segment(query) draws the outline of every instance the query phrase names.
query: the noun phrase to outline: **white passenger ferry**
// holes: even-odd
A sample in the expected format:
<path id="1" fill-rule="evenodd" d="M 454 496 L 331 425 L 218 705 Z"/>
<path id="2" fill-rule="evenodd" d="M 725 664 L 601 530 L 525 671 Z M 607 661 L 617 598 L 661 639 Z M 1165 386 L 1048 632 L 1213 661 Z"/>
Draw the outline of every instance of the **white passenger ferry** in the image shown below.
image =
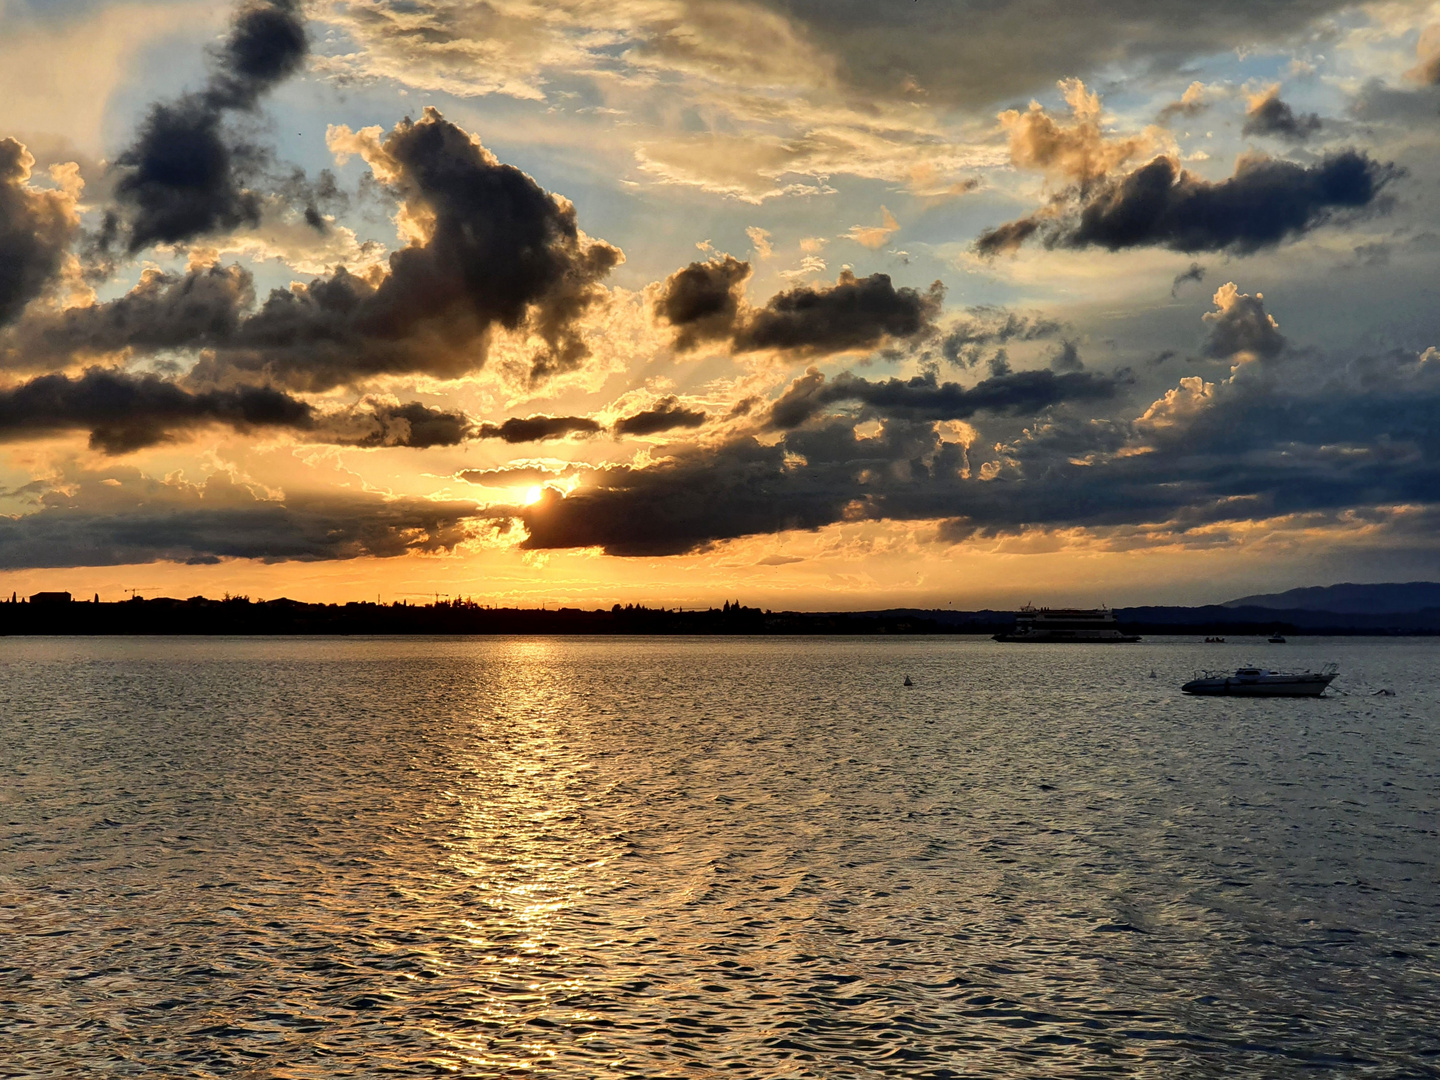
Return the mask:
<path id="1" fill-rule="evenodd" d="M 1011 631 L 994 635 L 995 641 L 1035 643 L 1126 643 L 1140 641 L 1138 636 L 1125 634 L 1120 631 L 1113 611 L 1107 608 L 1096 609 L 1038 608 L 1028 605 L 1016 613 L 1015 627 Z"/>

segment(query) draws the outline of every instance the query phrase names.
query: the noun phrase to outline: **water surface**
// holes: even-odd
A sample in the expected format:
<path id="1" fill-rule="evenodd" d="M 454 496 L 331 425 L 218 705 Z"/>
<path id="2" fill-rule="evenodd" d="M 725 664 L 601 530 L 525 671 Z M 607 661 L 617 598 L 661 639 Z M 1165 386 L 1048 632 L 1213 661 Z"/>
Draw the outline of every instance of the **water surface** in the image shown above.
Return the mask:
<path id="1" fill-rule="evenodd" d="M 1440 757 L 1440 646 L 1423 641 L 1303 640 L 1288 645 L 1149 642 L 1127 647 L 1006 646 L 974 639 L 38 639 L 0 638 L 0 1076 L 951 1077 L 1440 1076 L 1440 873 L 1436 867 Z M 1190 700 L 1175 690 L 1195 666 L 1283 659 L 1292 663 L 1340 662 L 1344 694 L 1317 701 Z"/>

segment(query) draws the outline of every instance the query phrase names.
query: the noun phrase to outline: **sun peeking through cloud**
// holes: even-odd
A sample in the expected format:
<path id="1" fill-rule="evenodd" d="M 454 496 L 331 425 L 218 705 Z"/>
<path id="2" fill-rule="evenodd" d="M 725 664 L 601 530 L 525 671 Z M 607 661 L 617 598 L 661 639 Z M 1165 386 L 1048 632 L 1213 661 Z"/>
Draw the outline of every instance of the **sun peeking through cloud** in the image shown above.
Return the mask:
<path id="1" fill-rule="evenodd" d="M 523 502 L 527 506 L 536 504 L 542 499 L 544 492 L 543 486 L 536 485 L 526 489 Z"/>

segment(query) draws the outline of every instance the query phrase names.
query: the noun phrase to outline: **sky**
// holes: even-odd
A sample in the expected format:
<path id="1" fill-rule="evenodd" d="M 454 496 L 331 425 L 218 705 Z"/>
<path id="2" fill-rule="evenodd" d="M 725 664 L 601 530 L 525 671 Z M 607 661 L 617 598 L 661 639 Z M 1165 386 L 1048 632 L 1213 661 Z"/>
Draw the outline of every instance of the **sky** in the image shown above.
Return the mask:
<path id="1" fill-rule="evenodd" d="M 1440 4 L 1300 0 L 660 0 L 0 0 L 0 591 L 347 600 L 464 597 L 495 604 L 711 606 L 728 599 L 774 609 L 1202 603 L 1305 585 L 1440 578 Z"/>

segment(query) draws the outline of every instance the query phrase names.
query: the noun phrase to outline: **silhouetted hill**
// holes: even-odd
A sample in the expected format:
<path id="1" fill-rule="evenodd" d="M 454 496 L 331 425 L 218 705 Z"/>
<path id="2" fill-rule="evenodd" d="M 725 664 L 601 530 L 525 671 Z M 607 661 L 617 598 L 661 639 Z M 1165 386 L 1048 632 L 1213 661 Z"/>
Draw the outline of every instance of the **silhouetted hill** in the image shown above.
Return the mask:
<path id="1" fill-rule="evenodd" d="M 1280 611 L 1321 611 L 1342 614 L 1375 615 L 1393 613 L 1419 612 L 1429 608 L 1440 608 L 1440 583 L 1428 582 L 1365 584 L 1344 583 L 1329 586 L 1297 588 L 1281 593 L 1253 595 L 1225 602 L 1219 606 L 1230 608 L 1254 607 Z"/>

